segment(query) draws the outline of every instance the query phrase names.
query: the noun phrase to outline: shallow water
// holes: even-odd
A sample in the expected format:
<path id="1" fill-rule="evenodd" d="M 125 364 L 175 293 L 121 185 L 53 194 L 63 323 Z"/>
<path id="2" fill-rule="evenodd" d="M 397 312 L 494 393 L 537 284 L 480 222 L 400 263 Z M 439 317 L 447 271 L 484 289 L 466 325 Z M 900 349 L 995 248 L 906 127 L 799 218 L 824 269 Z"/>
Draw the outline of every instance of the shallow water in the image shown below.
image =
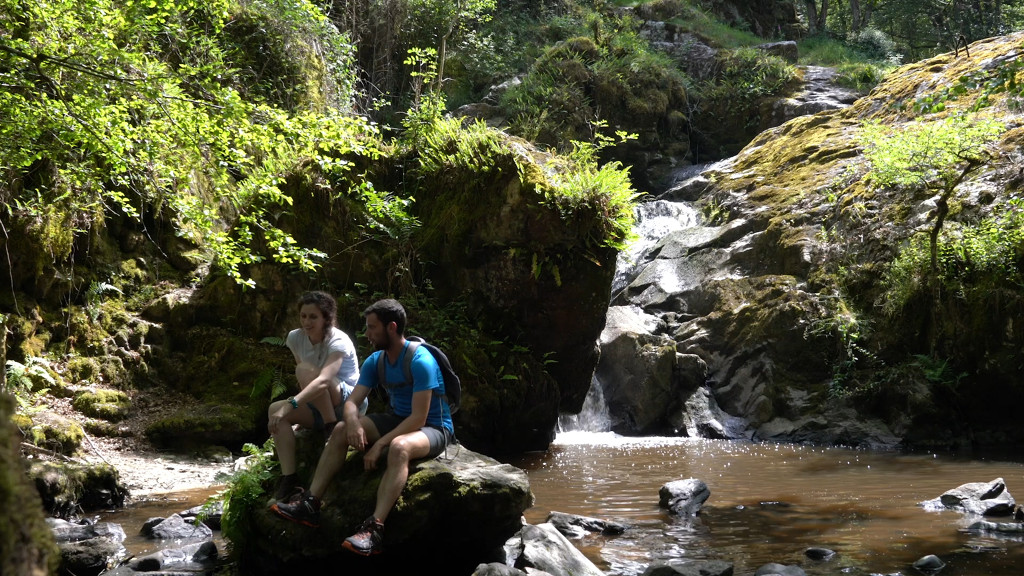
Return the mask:
<path id="1" fill-rule="evenodd" d="M 607 432 L 562 432 L 547 451 L 523 455 L 507 461 L 526 470 L 537 502 L 525 514 L 528 523 L 539 524 L 554 510 L 622 522 L 629 527 L 622 536 L 589 536 L 573 543 L 609 576 L 635 576 L 658 559 L 715 559 L 733 562 L 736 576 L 750 576 L 765 562 L 798 565 L 812 576 L 851 574 L 921 574 L 910 565 L 923 556 L 934 553 L 947 563 L 940 576 L 1017 576 L 1024 573 L 1024 544 L 1021 539 L 968 533 L 964 529 L 975 519 L 954 511 L 928 512 L 920 504 L 962 484 L 1003 478 L 1011 494 L 1024 495 L 1024 464 L 1013 459 L 866 451 L 793 445 L 660 437 L 630 438 Z M 137 533 L 147 519 L 179 512 L 203 503 L 216 489 L 170 492 L 101 516 L 100 520 L 120 523 L 128 535 L 127 550 L 138 557 L 180 543 L 148 541 Z M 689 478 L 704 480 L 712 494 L 692 523 L 670 515 L 658 505 L 660 487 L 667 482 Z M 838 552 L 830 562 L 814 562 L 803 555 L 808 547 L 827 547 Z M 227 544 L 215 533 L 216 542 L 223 552 Z"/>
<path id="2" fill-rule="evenodd" d="M 524 514 L 531 524 L 542 523 L 552 510 L 619 521 L 630 527 L 623 535 L 612 537 L 590 536 L 575 544 L 608 575 L 638 575 L 654 560 L 675 558 L 724 560 L 733 563 L 737 576 L 753 574 L 758 567 L 769 562 L 798 565 L 811 575 L 842 574 L 917 574 L 911 563 L 931 553 L 948 563 L 941 576 L 979 575 L 1004 576 L 1024 574 L 1024 546 L 1020 539 L 972 534 L 964 530 L 974 519 L 953 511 L 927 512 L 920 504 L 962 484 L 1003 478 L 1009 491 L 1024 494 L 1024 464 L 1017 461 L 930 454 L 912 454 L 714 440 L 670 438 L 626 438 L 607 432 L 561 432 L 548 452 L 527 454 L 509 462 L 527 470 L 537 503 Z M 667 482 L 689 478 L 703 479 L 712 492 L 696 521 L 686 522 L 659 508 L 659 488 Z M 803 553 L 808 547 L 825 547 L 838 552 L 830 562 L 811 561 Z"/>

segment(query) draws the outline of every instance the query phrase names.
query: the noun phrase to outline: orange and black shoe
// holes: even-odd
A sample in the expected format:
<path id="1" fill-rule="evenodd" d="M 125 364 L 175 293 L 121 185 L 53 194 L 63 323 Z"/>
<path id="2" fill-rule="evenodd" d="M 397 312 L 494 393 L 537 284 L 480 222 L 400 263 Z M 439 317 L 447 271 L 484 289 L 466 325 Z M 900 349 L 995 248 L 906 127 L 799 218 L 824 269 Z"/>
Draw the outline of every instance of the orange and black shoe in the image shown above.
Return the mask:
<path id="1" fill-rule="evenodd" d="M 384 551 L 383 544 L 383 537 L 384 525 L 371 516 L 365 520 L 356 533 L 345 540 L 342 545 L 342 547 L 354 553 L 364 556 L 368 556 L 380 554 Z"/>
<path id="2" fill-rule="evenodd" d="M 301 497 L 287 502 L 276 502 L 270 506 L 271 510 L 279 516 L 288 520 L 311 527 L 315 528 L 319 527 L 319 513 L 321 505 L 320 499 L 310 493 L 304 493 Z"/>

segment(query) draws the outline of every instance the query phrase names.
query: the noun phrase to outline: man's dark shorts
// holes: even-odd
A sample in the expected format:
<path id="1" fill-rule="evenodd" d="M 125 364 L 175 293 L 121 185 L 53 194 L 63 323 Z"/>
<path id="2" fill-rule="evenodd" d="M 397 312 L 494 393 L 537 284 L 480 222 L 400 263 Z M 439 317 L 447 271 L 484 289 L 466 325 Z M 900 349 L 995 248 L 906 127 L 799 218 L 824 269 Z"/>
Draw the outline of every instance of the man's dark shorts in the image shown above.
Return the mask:
<path id="1" fill-rule="evenodd" d="M 443 428 L 439 429 L 429 425 L 427 425 L 419 429 L 428 437 L 430 450 L 426 457 L 432 458 L 442 453 L 452 440 L 452 433 Z M 405 418 L 394 414 L 376 413 L 366 415 L 374 424 L 377 430 L 381 437 L 397 427 Z"/>

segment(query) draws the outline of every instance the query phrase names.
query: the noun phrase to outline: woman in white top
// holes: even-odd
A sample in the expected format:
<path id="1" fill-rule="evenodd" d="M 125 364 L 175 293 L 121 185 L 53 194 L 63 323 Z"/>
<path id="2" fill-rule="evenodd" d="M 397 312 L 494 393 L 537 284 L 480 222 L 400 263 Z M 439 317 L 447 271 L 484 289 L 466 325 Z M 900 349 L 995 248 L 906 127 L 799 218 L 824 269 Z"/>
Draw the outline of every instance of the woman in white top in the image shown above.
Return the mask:
<path id="1" fill-rule="evenodd" d="M 286 400 L 275 401 L 268 407 L 268 431 L 274 439 L 282 476 L 275 496 L 282 499 L 297 487 L 294 425 L 315 430 L 324 430 L 328 435 L 340 417 L 340 412 L 345 400 L 352 391 L 359 375 L 356 349 L 348 335 L 336 327 L 337 305 L 333 297 L 323 292 L 317 291 L 303 294 L 298 303 L 301 328 L 293 330 L 287 335 L 286 342 L 296 361 L 295 371 L 300 392 Z"/>

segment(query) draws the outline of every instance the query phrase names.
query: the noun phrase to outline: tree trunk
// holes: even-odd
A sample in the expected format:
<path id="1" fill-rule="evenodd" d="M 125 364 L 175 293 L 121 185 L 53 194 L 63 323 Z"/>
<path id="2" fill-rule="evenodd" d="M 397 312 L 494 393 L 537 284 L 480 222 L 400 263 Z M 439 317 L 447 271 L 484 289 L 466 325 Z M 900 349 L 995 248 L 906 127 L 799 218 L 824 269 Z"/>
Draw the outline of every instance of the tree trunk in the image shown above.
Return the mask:
<path id="1" fill-rule="evenodd" d="M 808 35 L 813 35 L 818 32 L 817 25 L 817 10 L 815 0 L 804 0 L 805 9 L 806 13 L 808 30 Z"/>
<path id="2" fill-rule="evenodd" d="M 861 9 L 859 0 L 849 0 L 851 19 L 851 32 L 855 34 L 859 32 L 862 26 L 861 15 Z"/>

